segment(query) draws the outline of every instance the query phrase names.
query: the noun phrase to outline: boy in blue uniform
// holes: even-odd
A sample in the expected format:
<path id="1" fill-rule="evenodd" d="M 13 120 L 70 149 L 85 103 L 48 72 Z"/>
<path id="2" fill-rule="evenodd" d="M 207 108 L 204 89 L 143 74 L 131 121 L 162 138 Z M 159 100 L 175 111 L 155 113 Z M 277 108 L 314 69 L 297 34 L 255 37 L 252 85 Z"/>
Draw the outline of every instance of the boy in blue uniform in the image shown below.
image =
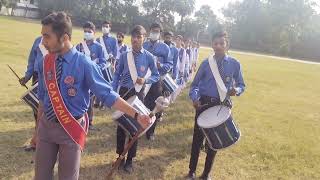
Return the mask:
<path id="1" fill-rule="evenodd" d="M 102 72 L 104 72 L 106 63 L 107 56 L 104 50 L 103 49 L 102 45 L 95 41 L 95 36 L 94 38 L 95 32 L 95 26 L 92 22 L 88 21 L 83 25 L 84 37 L 84 41 L 78 44 L 76 47 L 77 50 L 83 53 L 87 56 L 98 65 Z M 90 125 L 89 128 L 91 130 L 98 130 L 93 125 L 93 118 L 94 114 L 93 109 L 93 102 L 94 100 L 93 95 L 90 99 L 90 103 L 88 111 Z"/>
<path id="2" fill-rule="evenodd" d="M 132 50 L 125 52 L 121 54 L 114 74 L 114 79 L 112 83 L 113 89 L 115 91 L 119 88 L 119 93 L 122 98 L 127 99 L 132 96 L 137 95 L 139 99 L 143 102 L 144 96 L 144 88 L 138 89 L 136 85 L 142 86 L 146 84 L 152 84 L 158 81 L 160 77 L 159 73 L 155 64 L 154 56 L 149 52 L 142 48 L 142 44 L 143 44 L 146 32 L 143 26 L 137 25 L 132 29 L 131 34 L 131 38 Z M 124 163 L 124 158 L 120 167 L 124 165 L 124 170 L 129 173 L 131 173 L 133 169 L 132 160 L 136 156 L 137 146 L 137 140 L 129 150 L 125 164 Z M 124 149 L 126 136 L 125 129 L 124 131 L 119 125 L 117 128 L 117 154 L 121 155 Z M 137 80 L 132 80 L 136 76 L 131 77 L 131 73 L 137 73 Z M 133 59 L 128 59 L 128 53 L 133 53 Z M 150 77 L 146 77 L 147 71 L 151 71 Z M 137 72 L 132 72 L 135 68 Z M 131 67 L 136 65 L 136 68 Z"/>
<path id="3" fill-rule="evenodd" d="M 178 50 L 174 43 L 173 42 L 173 33 L 171 31 L 168 31 L 164 32 L 164 43 L 168 45 L 170 48 L 170 52 L 173 59 L 172 75 L 172 79 L 176 81 L 178 77 L 177 67 L 178 59 Z"/>
<path id="4" fill-rule="evenodd" d="M 70 17 L 63 12 L 49 14 L 41 21 L 42 27 L 43 44 L 49 52 L 44 61 L 40 62 L 37 67 L 39 74 L 39 89 L 38 93 L 39 99 L 37 136 L 38 138 L 35 159 L 35 180 L 53 180 L 53 171 L 55 163 L 59 158 L 58 173 L 59 180 L 77 180 L 79 176 L 81 153 L 84 147 L 84 141 L 76 141 L 79 140 L 85 140 L 85 134 L 84 134 L 86 122 L 85 118 L 89 103 L 89 90 L 99 97 L 106 106 L 115 108 L 135 118 L 143 127 L 147 127 L 150 123 L 150 117 L 140 114 L 116 93 L 103 77 L 101 71 L 97 65 L 89 58 L 80 52 L 71 44 L 72 26 Z M 77 128 L 77 132 L 73 127 Z"/>
<path id="5" fill-rule="evenodd" d="M 116 59 L 117 61 L 120 57 L 120 55 L 128 50 L 128 46 L 126 44 L 125 45 L 123 41 L 124 39 L 124 33 L 120 32 L 118 32 L 117 35 L 117 52 Z"/>
<path id="6" fill-rule="evenodd" d="M 221 103 L 220 97 L 217 85 L 209 64 L 209 59 L 205 59 L 201 64 L 191 85 L 189 95 L 193 102 L 193 105 L 196 110 L 194 129 L 191 153 L 190 161 L 189 166 L 189 172 L 186 179 L 195 179 L 195 175 L 200 149 L 204 139 L 204 135 L 201 130 L 197 124 L 197 119 L 200 114 L 207 109 L 213 106 L 220 105 Z M 244 92 L 245 86 L 242 75 L 241 67 L 239 62 L 233 58 L 226 55 L 228 44 L 227 34 L 222 31 L 213 34 L 212 41 L 212 46 L 215 53 L 213 58 L 211 60 L 215 59 L 222 79 L 228 91 L 227 94 L 227 101 L 226 105 L 230 107 L 232 106 L 230 96 L 240 96 Z M 200 179 L 208 180 L 212 178 L 210 178 L 210 172 L 213 164 L 214 158 L 217 152 L 207 147 L 207 154 L 205 163 L 205 167 Z"/>
<path id="7" fill-rule="evenodd" d="M 99 38 L 97 38 L 97 42 L 99 42 L 102 46 L 104 50 L 105 51 L 106 51 L 109 57 L 109 61 L 113 61 L 110 59 L 112 59 L 116 58 L 117 52 L 117 42 L 116 38 L 112 37 L 110 33 L 111 31 L 111 22 L 107 21 L 104 21 L 102 25 L 102 30 L 103 36 Z"/>
<path id="8" fill-rule="evenodd" d="M 173 66 L 173 62 L 169 46 L 162 42 L 160 42 L 160 37 L 162 30 L 162 29 L 161 25 L 157 23 L 153 23 L 150 28 L 150 34 L 149 36 L 150 40 L 145 42 L 142 47 L 151 53 L 156 57 L 156 64 L 161 77 L 159 81 L 153 84 L 152 85 L 145 99 L 145 104 L 149 109 L 153 109 L 155 106 L 155 101 L 158 97 L 162 95 L 162 79 L 166 74 L 170 72 Z M 162 114 L 163 113 L 157 113 L 156 115 L 157 119 L 151 128 L 147 131 L 146 135 L 148 140 L 154 140 L 154 133 L 157 123 L 157 121 L 161 118 Z"/>
<path id="9" fill-rule="evenodd" d="M 27 71 L 25 72 L 25 76 L 20 79 L 20 84 L 24 86 L 32 77 L 32 86 L 35 85 L 38 81 L 38 72 L 36 68 L 40 60 L 41 61 L 42 61 L 44 56 L 47 54 L 47 50 L 43 47 L 42 42 L 42 38 L 41 36 L 36 38 L 30 51 L 30 53 L 28 59 Z M 36 140 L 34 134 L 30 142 L 30 144 L 24 147 L 25 151 L 28 151 L 35 150 L 36 144 Z M 37 113 L 34 109 L 33 111 L 35 120 L 35 124 L 37 124 L 36 119 L 37 121 Z"/>

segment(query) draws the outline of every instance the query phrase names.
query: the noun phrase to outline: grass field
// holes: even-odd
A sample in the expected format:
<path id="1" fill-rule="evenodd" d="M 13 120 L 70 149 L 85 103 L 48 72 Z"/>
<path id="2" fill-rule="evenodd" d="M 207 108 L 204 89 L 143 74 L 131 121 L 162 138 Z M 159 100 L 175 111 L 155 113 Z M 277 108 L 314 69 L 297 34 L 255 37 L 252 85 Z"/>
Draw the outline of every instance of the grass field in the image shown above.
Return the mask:
<path id="1" fill-rule="evenodd" d="M 320 116 L 320 86 L 319 82 L 320 74 L 320 65 L 305 64 L 287 61 L 280 61 L 272 58 L 232 53 L 241 62 L 247 86 L 246 92 L 239 98 L 234 99 L 235 105 L 233 111 L 235 119 L 242 132 L 242 138 L 237 145 L 227 150 L 219 152 L 216 161 L 212 175 L 214 179 L 242 180 L 253 179 L 301 179 L 305 180 L 314 179 L 320 179 Z M 0 89 L 0 179 L 32 179 L 33 175 L 32 153 L 24 152 L 21 147 L 32 134 L 34 123 L 31 109 L 21 102 L 20 97 L 26 90 L 19 86 L 17 81 L 5 64 L 11 64 L 21 76 L 26 68 L 28 53 L 34 40 L 40 33 L 40 25 L 33 22 L 27 22 L 23 20 L 0 17 L 0 80 L 1 84 Z M 194 119 L 194 112 L 186 89 L 178 99 L 166 112 L 166 119 L 160 123 L 156 131 L 156 141 L 150 143 L 143 138 L 139 141 L 138 155 L 135 161 L 135 172 L 131 175 L 117 173 L 114 179 L 182 179 L 188 171 Z M 104 179 L 105 175 L 111 164 L 116 158 L 115 149 L 116 145 L 115 126 L 110 117 L 110 111 L 101 112 L 96 111 L 95 124 L 102 130 L 89 134 L 86 148 L 82 156 L 80 179 Z M 82 33 L 78 29 L 73 31 L 73 43 L 81 41 Z M 203 152 L 200 157 L 197 173 L 199 176 L 203 169 L 205 155 Z M 205 58 L 210 53 L 208 49 L 200 49 L 200 59 Z"/>

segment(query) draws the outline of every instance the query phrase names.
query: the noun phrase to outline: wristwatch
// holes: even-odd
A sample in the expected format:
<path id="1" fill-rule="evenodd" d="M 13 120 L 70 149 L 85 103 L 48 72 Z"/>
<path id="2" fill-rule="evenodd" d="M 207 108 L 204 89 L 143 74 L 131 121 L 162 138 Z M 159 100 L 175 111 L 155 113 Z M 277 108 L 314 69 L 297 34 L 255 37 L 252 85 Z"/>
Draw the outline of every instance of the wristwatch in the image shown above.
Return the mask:
<path id="1" fill-rule="evenodd" d="M 137 122 L 138 118 L 139 113 L 137 111 L 134 116 L 134 118 Z"/>

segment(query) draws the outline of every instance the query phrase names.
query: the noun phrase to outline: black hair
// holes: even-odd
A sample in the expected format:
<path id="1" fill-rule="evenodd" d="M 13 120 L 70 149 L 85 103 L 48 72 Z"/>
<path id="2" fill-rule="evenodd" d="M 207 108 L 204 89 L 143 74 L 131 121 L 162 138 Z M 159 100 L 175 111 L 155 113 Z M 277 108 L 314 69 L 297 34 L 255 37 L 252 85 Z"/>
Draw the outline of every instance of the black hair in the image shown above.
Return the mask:
<path id="1" fill-rule="evenodd" d="M 112 25 L 110 21 L 103 21 L 102 25 L 107 24 L 109 24 L 111 27 Z"/>
<path id="2" fill-rule="evenodd" d="M 173 32 L 170 31 L 166 31 L 162 34 L 165 36 L 169 36 L 167 35 L 173 36 L 174 35 Z"/>
<path id="3" fill-rule="evenodd" d="M 88 28 L 93 30 L 94 32 L 95 30 L 95 25 L 90 21 L 88 21 L 84 23 L 83 28 Z"/>
<path id="4" fill-rule="evenodd" d="M 51 25 L 52 29 L 52 31 L 56 34 L 58 38 L 60 38 L 65 34 L 67 34 L 71 40 L 72 30 L 72 24 L 70 16 L 69 16 L 64 12 L 53 12 L 41 20 L 41 24 L 45 26 L 50 25 Z"/>
<path id="5" fill-rule="evenodd" d="M 212 37 L 212 41 L 217 38 L 225 38 L 227 40 L 228 39 L 228 35 L 226 31 L 220 31 L 213 33 Z"/>
<path id="6" fill-rule="evenodd" d="M 140 35 L 145 35 L 146 33 L 146 31 L 144 27 L 140 25 L 136 25 L 131 31 L 131 36 Z"/>
<path id="7" fill-rule="evenodd" d="M 154 28 L 160 28 L 160 32 L 162 32 L 162 28 L 161 24 L 157 23 L 152 23 L 150 27 L 150 30 Z"/>
<path id="8" fill-rule="evenodd" d="M 122 37 L 123 39 L 124 37 L 124 33 L 122 32 L 118 32 L 117 35 L 118 36 Z"/>

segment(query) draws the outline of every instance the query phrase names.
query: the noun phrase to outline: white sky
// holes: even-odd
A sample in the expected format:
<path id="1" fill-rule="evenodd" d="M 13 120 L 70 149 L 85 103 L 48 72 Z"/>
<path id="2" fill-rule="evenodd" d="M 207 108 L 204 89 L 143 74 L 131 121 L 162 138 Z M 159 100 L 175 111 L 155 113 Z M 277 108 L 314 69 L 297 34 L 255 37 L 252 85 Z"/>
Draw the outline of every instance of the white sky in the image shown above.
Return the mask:
<path id="1" fill-rule="evenodd" d="M 196 0 L 196 9 L 195 11 L 199 10 L 202 5 L 207 5 L 211 6 L 211 8 L 215 13 L 217 16 L 221 18 L 222 16 L 221 12 L 220 11 L 221 8 L 227 7 L 227 5 L 231 2 L 240 1 L 238 0 Z"/>
<path id="2" fill-rule="evenodd" d="M 230 2 L 243 1 L 241 0 L 196 0 L 196 8 L 194 12 L 195 12 L 200 9 L 201 6 L 204 5 L 209 5 L 214 12 L 218 17 L 218 18 L 223 19 L 223 16 L 220 10 L 221 10 L 221 8 L 227 7 L 227 6 Z M 318 6 L 316 9 L 319 14 L 320 12 L 320 0 L 311 0 L 319 5 Z M 180 18 L 177 14 L 175 17 L 176 22 L 177 22 L 181 19 Z"/>

